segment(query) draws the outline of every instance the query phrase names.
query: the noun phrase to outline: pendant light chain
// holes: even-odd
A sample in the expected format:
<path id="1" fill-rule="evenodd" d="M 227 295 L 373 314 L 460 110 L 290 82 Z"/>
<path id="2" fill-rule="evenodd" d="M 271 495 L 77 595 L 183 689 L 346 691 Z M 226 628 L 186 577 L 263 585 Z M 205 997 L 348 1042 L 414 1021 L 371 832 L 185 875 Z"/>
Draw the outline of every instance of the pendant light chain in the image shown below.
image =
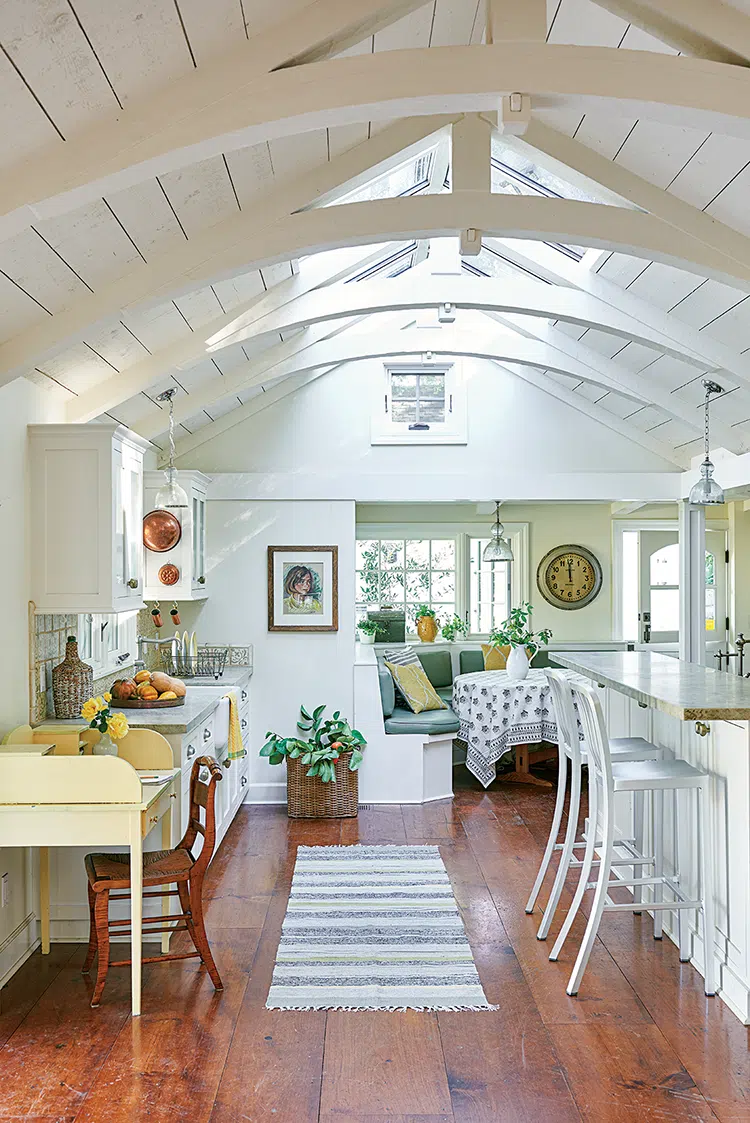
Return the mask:
<path id="1" fill-rule="evenodd" d="M 169 464 L 165 471 L 165 484 L 157 493 L 155 501 L 155 507 L 170 510 L 180 508 L 185 508 L 189 506 L 187 494 L 177 482 L 175 464 L 176 449 L 174 435 L 174 407 L 173 398 L 177 391 L 175 386 L 157 396 L 157 402 L 168 402 L 169 408 L 168 430 L 169 450 Z"/>
<path id="2" fill-rule="evenodd" d="M 174 391 L 170 392 L 169 405 L 169 437 L 170 459 L 170 469 L 174 469 L 175 451 L 174 428 L 174 412 L 173 397 Z M 706 438 L 708 441 L 708 436 Z"/>

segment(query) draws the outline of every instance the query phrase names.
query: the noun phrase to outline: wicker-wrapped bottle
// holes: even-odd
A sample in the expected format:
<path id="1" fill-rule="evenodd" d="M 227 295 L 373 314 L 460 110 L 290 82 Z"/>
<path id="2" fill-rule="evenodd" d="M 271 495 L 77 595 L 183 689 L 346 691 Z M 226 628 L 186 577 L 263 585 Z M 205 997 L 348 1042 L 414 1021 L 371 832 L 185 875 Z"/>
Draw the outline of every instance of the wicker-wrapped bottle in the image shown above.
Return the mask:
<path id="1" fill-rule="evenodd" d="M 77 638 L 73 636 L 67 636 L 65 657 L 62 663 L 55 667 L 52 672 L 52 680 L 55 715 L 58 719 L 80 718 L 82 705 L 93 695 L 93 669 L 79 658 Z"/>

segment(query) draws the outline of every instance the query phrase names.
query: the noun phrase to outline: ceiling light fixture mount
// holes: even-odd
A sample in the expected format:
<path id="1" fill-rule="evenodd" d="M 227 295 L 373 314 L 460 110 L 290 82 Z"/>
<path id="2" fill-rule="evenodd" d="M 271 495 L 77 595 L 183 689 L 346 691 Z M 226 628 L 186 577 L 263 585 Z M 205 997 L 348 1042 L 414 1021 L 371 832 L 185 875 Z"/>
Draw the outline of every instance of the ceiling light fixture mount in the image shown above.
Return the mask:
<path id="1" fill-rule="evenodd" d="M 173 387 L 158 395 L 156 401 L 169 403 L 169 463 L 165 471 L 165 483 L 158 491 L 155 498 L 155 509 L 164 509 L 169 511 L 182 508 L 189 508 L 188 497 L 185 491 L 176 481 L 174 427 L 174 408 L 173 399 L 178 389 Z"/>
<path id="2" fill-rule="evenodd" d="M 714 466 L 710 459 L 710 401 L 712 397 L 723 393 L 723 387 L 711 379 L 703 379 L 702 384 L 705 390 L 704 411 L 704 459 L 700 467 L 701 478 L 692 488 L 689 495 L 689 503 L 698 506 L 702 506 L 723 504 L 725 499 L 723 490 L 713 478 Z"/>
<path id="3" fill-rule="evenodd" d="M 513 561 L 514 557 L 511 543 L 504 535 L 504 528 L 500 520 L 499 512 L 501 501 L 496 501 L 495 523 L 492 527 L 490 541 L 485 547 L 482 554 L 483 562 L 508 561 Z"/>

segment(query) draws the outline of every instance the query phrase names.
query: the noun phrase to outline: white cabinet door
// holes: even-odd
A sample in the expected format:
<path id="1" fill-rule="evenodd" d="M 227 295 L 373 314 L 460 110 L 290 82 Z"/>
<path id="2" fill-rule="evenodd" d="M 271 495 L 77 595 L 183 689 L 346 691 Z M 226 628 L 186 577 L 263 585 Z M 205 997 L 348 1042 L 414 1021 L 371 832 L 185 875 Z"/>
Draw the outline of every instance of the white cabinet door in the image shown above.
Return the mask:
<path id="1" fill-rule="evenodd" d="M 206 583 L 205 568 L 206 552 L 205 548 L 206 530 L 206 498 L 204 493 L 196 492 L 193 496 L 193 539 L 192 544 L 193 566 L 192 570 L 193 586 L 193 593 L 197 596 L 206 596 Z"/>

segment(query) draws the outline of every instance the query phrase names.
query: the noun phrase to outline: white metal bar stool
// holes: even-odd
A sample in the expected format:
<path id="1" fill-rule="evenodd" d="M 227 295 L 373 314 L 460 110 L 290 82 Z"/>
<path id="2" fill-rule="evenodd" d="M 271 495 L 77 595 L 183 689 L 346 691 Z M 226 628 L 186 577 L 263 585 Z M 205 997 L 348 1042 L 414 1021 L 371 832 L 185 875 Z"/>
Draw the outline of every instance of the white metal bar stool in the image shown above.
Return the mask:
<path id="1" fill-rule="evenodd" d="M 645 906 L 657 916 L 665 909 L 679 912 L 680 957 L 689 958 L 687 926 L 683 917 L 686 909 L 702 913 L 704 926 L 704 990 L 707 995 L 715 994 L 713 888 L 709 841 L 709 776 L 682 759 L 655 761 L 613 762 L 600 702 L 591 684 L 576 684 L 573 689 L 588 749 L 590 806 L 588 838 L 576 894 L 550 958 L 557 958 L 574 920 L 586 888 L 595 889 L 589 920 L 567 988 L 567 994 L 577 995 L 604 911 L 640 911 L 641 902 L 616 903 L 609 897 L 609 889 L 622 885 L 654 888 L 654 899 Z M 701 855 L 701 897 L 688 899 L 682 889 L 679 872 L 673 877 L 664 876 L 660 856 L 663 825 L 660 813 L 664 791 L 683 792 L 696 788 L 700 797 Z M 647 792 L 653 793 L 655 851 L 658 857 L 655 872 L 651 877 L 609 879 L 613 872 L 614 840 L 614 794 L 621 792 Z M 600 851 L 599 875 L 595 883 L 588 882 L 596 846 Z M 601 822 L 601 842 L 596 842 L 594 825 Z M 666 903 L 662 897 L 665 886 L 674 897 Z M 655 927 L 655 935 L 662 935 L 659 922 Z M 677 830 L 684 833 L 688 824 L 682 824 Z"/>
<path id="2" fill-rule="evenodd" d="M 581 786 L 581 767 L 588 762 L 586 750 L 581 748 L 570 686 L 571 676 L 561 671 L 547 671 L 558 731 L 558 781 L 556 801 L 548 841 L 525 911 L 532 914 L 554 851 L 561 851 L 557 872 L 537 935 L 538 940 L 545 939 L 548 934 L 570 869 L 581 867 L 582 861 L 574 856 L 575 849 L 585 846 L 585 840 L 576 842 Z M 643 857 L 643 794 L 634 795 L 634 838 L 618 840 L 618 846 L 625 850 L 629 857 L 612 859 L 618 865 L 653 865 L 655 859 Z M 612 739 L 610 743 L 613 758 L 620 762 L 661 759 L 663 751 L 642 737 Z M 566 794 L 568 763 L 571 774 L 568 820 L 563 843 L 557 842 Z"/>

